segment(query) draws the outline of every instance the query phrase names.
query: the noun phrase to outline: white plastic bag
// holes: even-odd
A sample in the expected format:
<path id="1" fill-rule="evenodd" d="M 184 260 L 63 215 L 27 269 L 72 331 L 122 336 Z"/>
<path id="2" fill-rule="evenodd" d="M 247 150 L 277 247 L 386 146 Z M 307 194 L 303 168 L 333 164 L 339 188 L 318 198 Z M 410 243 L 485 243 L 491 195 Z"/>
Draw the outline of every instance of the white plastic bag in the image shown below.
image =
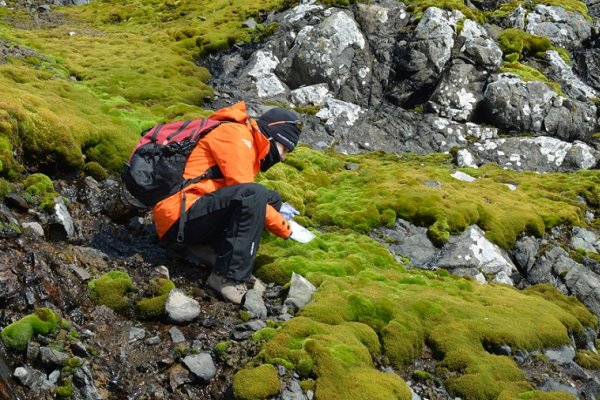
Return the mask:
<path id="1" fill-rule="evenodd" d="M 307 243 L 314 239 L 315 235 L 307 229 L 292 220 L 290 224 L 292 231 L 290 238 L 301 243 Z"/>

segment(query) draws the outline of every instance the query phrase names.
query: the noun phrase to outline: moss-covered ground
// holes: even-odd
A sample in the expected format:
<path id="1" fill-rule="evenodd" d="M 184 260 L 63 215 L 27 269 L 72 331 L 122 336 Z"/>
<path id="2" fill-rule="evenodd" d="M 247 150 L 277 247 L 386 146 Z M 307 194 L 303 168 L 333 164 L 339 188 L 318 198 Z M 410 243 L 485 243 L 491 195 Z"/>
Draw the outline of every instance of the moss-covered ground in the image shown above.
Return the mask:
<path id="1" fill-rule="evenodd" d="M 27 49 L 28 57 L 13 57 L 0 66 L 0 90 L 3 94 L 0 104 L 0 177 L 15 179 L 22 172 L 22 166 L 13 159 L 13 152 L 24 155 L 29 163 L 36 163 L 49 169 L 58 166 L 64 171 L 82 168 L 85 162 L 94 161 L 113 171 L 119 171 L 137 138 L 138 133 L 160 120 L 202 115 L 204 99 L 212 96 L 212 90 L 206 83 L 210 77 L 207 70 L 196 65 L 194 59 L 206 53 L 223 49 L 237 42 L 251 42 L 270 30 L 262 25 L 254 30 L 242 27 L 242 22 L 258 13 L 283 6 L 283 0 L 255 1 L 169 1 L 137 0 L 128 2 L 102 1 L 79 7 L 52 8 L 56 17 L 48 24 L 36 24 L 34 14 L 21 9 L 3 8 L 0 17 L 0 34 L 9 45 Z"/>
<path id="2" fill-rule="evenodd" d="M 479 179 L 469 184 L 449 177 L 455 169 L 447 155 L 397 157 L 381 153 L 353 156 L 317 152 L 301 146 L 287 160 L 260 177 L 263 184 L 278 191 L 303 214 L 295 219 L 316 232 L 318 237 L 306 246 L 264 235 L 255 273 L 269 281 L 285 284 L 294 270 L 320 286 L 312 302 L 294 319 L 282 326 L 271 326 L 253 336 L 264 348 L 255 363 L 234 378 L 234 391 L 238 398 L 264 398 L 275 394 L 280 384 L 273 365 L 281 364 L 299 371 L 304 387 L 314 389 L 318 399 L 411 399 L 410 392 L 399 375 L 378 369 L 383 365 L 399 369 L 418 356 L 423 345 L 431 348 L 439 361 L 437 373 L 445 379 L 450 392 L 465 399 L 571 399 L 565 392 L 537 392 L 510 358 L 493 354 L 491 349 L 502 344 L 529 350 L 561 345 L 597 321 L 580 303 L 544 286 L 520 292 L 502 285 L 485 285 L 440 273 L 409 271 L 366 233 L 379 226 L 392 226 L 399 217 L 428 228 L 428 235 L 438 246 L 473 223 L 483 228 L 491 240 L 508 250 L 522 232 L 540 236 L 550 228 L 561 224 L 584 225 L 586 206 L 597 211 L 600 205 L 600 174 L 596 171 L 561 174 L 516 173 L 491 165 L 478 169 L 462 169 Z M 212 95 L 208 71 L 196 65 L 196 58 L 239 42 L 251 42 L 275 28 L 260 26 L 254 31 L 242 27 L 242 22 L 260 12 L 291 5 L 283 0 L 253 1 L 231 0 L 208 1 L 102 0 L 80 7 L 52 9 L 54 20 L 40 24 L 27 10 L 0 7 L 0 34 L 7 45 L 23 49 L 0 66 L 0 194 L 4 194 L 31 169 L 40 166 L 45 171 L 69 172 L 81 170 L 98 178 L 120 170 L 140 131 L 162 120 L 206 115 L 203 100 Z M 529 9 L 535 4 L 557 4 L 588 17 L 583 1 L 550 0 L 504 3 L 499 10 L 481 12 L 462 0 L 404 1 L 417 17 L 429 6 L 461 10 L 467 17 L 482 21 L 503 18 L 519 4 Z M 132 280 L 123 272 L 113 271 L 90 282 L 90 293 L 97 302 L 124 311 L 131 305 Z M 506 67 L 524 71 L 522 75 L 535 73 L 517 62 L 551 48 L 545 40 L 510 32 L 503 35 Z M 35 332 L 44 333 L 46 326 L 31 316 L 4 329 L 1 336 L 21 349 Z M 138 317 L 155 318 L 161 314 L 171 282 L 155 281 L 154 297 L 137 303 Z M 38 201 L 55 193 L 46 176 L 36 175 L 25 186 Z M 580 351 L 577 359 L 588 368 L 598 368 L 596 353 Z M 353 0 L 333 0 L 328 3 L 345 6 Z M 359 163 L 359 170 L 346 170 L 346 163 Z M 438 189 L 426 183 L 436 180 Z M 513 192 L 505 184 L 517 185 Z M 224 343 L 217 351 L 228 351 Z"/>

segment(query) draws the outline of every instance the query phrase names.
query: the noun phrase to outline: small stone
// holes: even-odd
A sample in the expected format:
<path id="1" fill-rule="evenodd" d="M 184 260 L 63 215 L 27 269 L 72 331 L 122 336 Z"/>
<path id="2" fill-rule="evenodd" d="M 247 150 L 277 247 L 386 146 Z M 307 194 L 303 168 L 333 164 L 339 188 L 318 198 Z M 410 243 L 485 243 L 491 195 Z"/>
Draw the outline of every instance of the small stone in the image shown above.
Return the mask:
<path id="1" fill-rule="evenodd" d="M 253 320 L 255 321 L 251 321 L 236 325 L 235 329 L 239 331 L 253 331 L 253 332 L 263 328 L 267 326 L 265 322 L 261 320 Z"/>
<path id="2" fill-rule="evenodd" d="M 267 318 L 267 310 L 261 295 L 262 294 L 257 291 L 253 289 L 246 293 L 244 301 L 243 308 L 251 313 L 254 317 L 259 318 Z"/>
<path id="3" fill-rule="evenodd" d="M 151 337 L 146 340 L 146 344 L 151 345 L 157 345 L 161 343 L 161 340 L 159 336 L 154 336 L 152 337 Z"/>
<path id="4" fill-rule="evenodd" d="M 356 171 L 360 168 L 360 164 L 356 163 L 346 163 L 345 165 L 345 169 L 351 171 Z"/>
<path id="5" fill-rule="evenodd" d="M 169 318 L 176 323 L 183 323 L 192 321 L 200 314 L 201 310 L 197 301 L 185 295 L 181 290 L 176 288 L 170 291 L 165 307 L 165 310 Z"/>
<path id="6" fill-rule="evenodd" d="M 142 328 L 132 327 L 129 331 L 129 344 L 138 340 L 144 339 L 146 335 L 146 331 Z"/>
<path id="7" fill-rule="evenodd" d="M 60 367 L 64 366 L 69 357 L 68 355 L 59 351 L 45 347 L 40 347 L 40 358 L 42 363 L 47 366 L 54 367 Z"/>
<path id="8" fill-rule="evenodd" d="M 75 264 L 69 264 L 68 267 L 78 276 L 81 281 L 85 282 L 91 279 L 91 274 L 85 269 L 80 267 Z"/>
<path id="9" fill-rule="evenodd" d="M 84 358 L 88 356 L 88 353 L 86 348 L 83 343 L 79 342 L 75 342 L 77 343 L 72 343 L 70 346 L 71 351 L 76 355 Z"/>
<path id="10" fill-rule="evenodd" d="M 39 223 L 35 222 L 25 222 L 21 224 L 25 233 L 30 235 L 40 237 L 44 237 L 45 233 L 43 228 Z"/>
<path id="11" fill-rule="evenodd" d="M 216 368 L 213 361 L 211 356 L 207 353 L 202 353 L 193 355 L 186 356 L 183 360 L 183 362 L 190 371 L 196 376 L 205 381 L 210 381 L 216 374 Z"/>
<path id="12" fill-rule="evenodd" d="M 171 327 L 169 330 L 170 336 L 171 334 L 171 340 L 175 343 L 179 343 L 184 342 L 187 340 L 186 339 L 182 332 L 176 327 Z"/>

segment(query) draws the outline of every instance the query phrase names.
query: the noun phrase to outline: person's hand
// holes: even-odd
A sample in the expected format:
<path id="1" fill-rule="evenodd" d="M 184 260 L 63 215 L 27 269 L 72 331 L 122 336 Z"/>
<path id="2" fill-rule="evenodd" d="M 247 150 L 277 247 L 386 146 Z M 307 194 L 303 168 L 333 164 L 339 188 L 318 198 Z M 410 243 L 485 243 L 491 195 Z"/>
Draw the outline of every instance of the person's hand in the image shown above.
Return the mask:
<path id="1" fill-rule="evenodd" d="M 279 212 L 288 220 L 290 220 L 295 216 L 300 214 L 298 210 L 297 210 L 292 206 L 288 203 L 286 202 L 284 203 L 283 203 Z"/>

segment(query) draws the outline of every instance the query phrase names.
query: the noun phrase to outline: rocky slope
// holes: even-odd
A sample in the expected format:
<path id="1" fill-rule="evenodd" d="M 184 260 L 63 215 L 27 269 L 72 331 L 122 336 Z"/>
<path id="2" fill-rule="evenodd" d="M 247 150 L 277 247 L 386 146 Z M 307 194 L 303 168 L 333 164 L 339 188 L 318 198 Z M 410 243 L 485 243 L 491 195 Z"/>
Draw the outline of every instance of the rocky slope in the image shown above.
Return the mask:
<path id="1" fill-rule="evenodd" d="M 244 99 L 254 116 L 276 103 L 302 111 L 304 145 L 282 166 L 260 178 L 262 183 L 278 190 L 303 213 L 298 220 L 318 233 L 318 239 L 305 248 L 265 236 L 255 272 L 267 286 L 255 290 L 241 309 L 219 302 L 202 289 L 210 260 L 157 242 L 149 213 L 136 208 L 116 180 L 88 167 L 90 176 L 52 182 L 41 188 L 44 178 L 15 185 L 0 208 L 0 328 L 25 318 L 34 331 L 24 348 L 3 347 L 0 393 L 9 398 L 291 398 L 590 399 L 600 394 L 599 358 L 596 348 L 600 310 L 600 242 L 599 223 L 600 191 L 597 92 L 600 88 L 597 64 L 597 5 L 578 2 L 456 2 L 454 9 L 425 8 L 422 2 L 381 0 L 340 7 L 306 1 L 283 12 L 262 13 L 244 24 L 272 33 L 256 43 L 198 57 L 195 63 L 210 70 L 215 94 L 204 106 L 213 109 Z M 6 165 L 60 171 L 60 166 L 31 154 L 26 141 L 4 160 Z M 26 29 L 67 29 L 71 22 L 57 17 L 54 6 L 30 3 L 35 24 Z M 1 60 L 23 60 L 38 54 L 16 38 L 1 44 Z M 47 306 L 65 321 L 47 332 L 28 321 Z M 178 290 L 161 289 L 167 277 Z M 99 35 L 80 28 L 74 35 Z M 87 154 L 101 163 L 101 151 Z M 73 160 L 60 152 L 58 148 L 56 159 Z M 104 283 L 111 298 L 101 296 Z M 12 107 L 0 108 L 11 117 Z"/>

